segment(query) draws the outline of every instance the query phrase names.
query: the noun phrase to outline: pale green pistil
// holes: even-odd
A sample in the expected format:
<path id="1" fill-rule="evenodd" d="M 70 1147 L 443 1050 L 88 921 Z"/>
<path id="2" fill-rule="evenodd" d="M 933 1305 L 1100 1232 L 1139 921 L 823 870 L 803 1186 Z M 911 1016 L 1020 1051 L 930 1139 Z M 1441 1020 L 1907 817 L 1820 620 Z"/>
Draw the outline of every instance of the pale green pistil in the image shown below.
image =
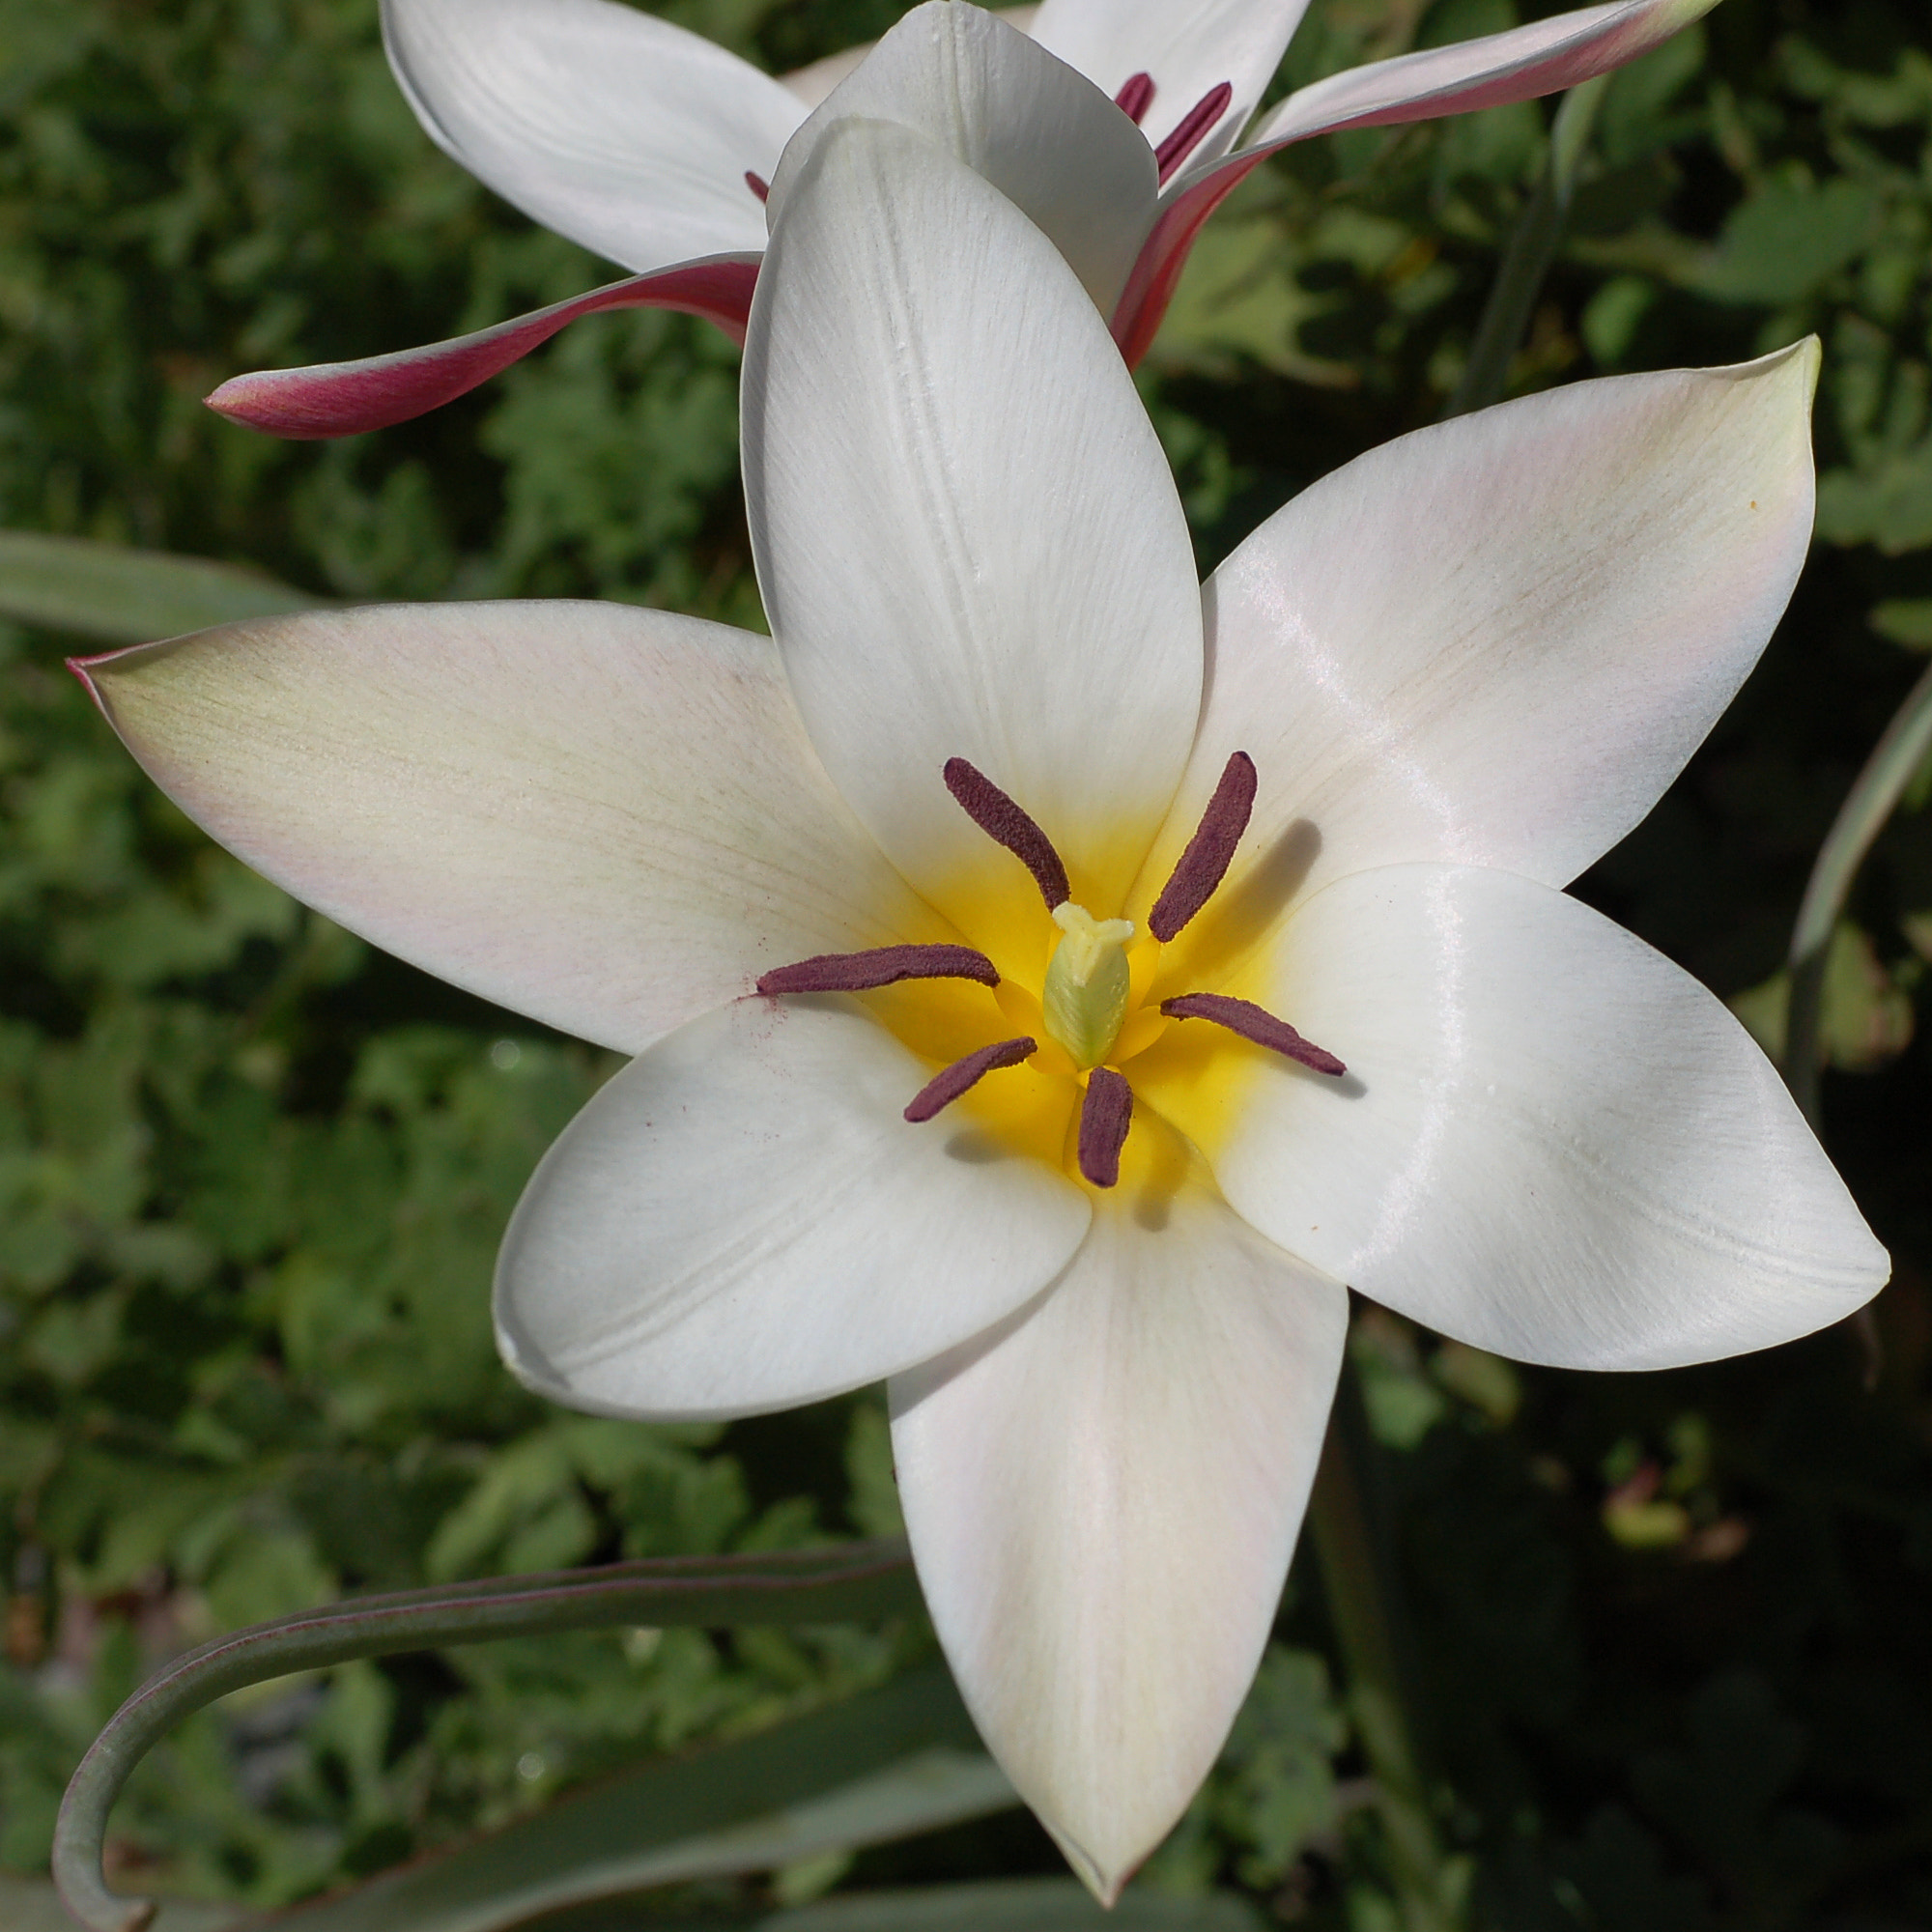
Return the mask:
<path id="1" fill-rule="evenodd" d="M 1101 1065 L 1113 1047 L 1127 1010 L 1131 975 L 1123 948 L 1136 932 L 1132 922 L 1117 919 L 1095 921 L 1084 907 L 1068 899 L 1053 909 L 1051 917 L 1064 933 L 1046 972 L 1041 997 L 1045 1031 L 1083 1069 Z"/>

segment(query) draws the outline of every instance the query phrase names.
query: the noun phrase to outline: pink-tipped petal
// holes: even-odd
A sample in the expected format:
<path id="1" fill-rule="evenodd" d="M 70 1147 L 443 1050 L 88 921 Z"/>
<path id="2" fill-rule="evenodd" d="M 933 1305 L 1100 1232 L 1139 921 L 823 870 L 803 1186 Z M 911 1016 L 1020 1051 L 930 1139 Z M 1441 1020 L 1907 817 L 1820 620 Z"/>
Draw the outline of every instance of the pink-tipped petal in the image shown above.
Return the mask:
<path id="1" fill-rule="evenodd" d="M 1294 142 L 1349 128 L 1389 126 L 1457 114 L 1557 92 L 1634 60 L 1708 12 L 1716 0 L 1616 0 L 1497 34 L 1368 64 L 1293 93 L 1259 124 L 1240 150 L 1220 159 L 1211 138 L 1192 166 L 1166 187 L 1161 210 L 1114 312 L 1113 333 L 1130 366 L 1142 359 L 1154 337 L 1197 235 L 1217 208 L 1267 155 Z"/>
<path id="2" fill-rule="evenodd" d="M 623 280 L 458 338 L 358 360 L 252 373 L 231 378 L 206 399 L 210 408 L 239 423 L 291 440 L 329 439 L 380 429 L 421 415 L 466 393 L 529 353 L 580 317 L 613 309 L 653 307 L 704 317 L 741 345 L 761 256 L 744 254 L 708 258 Z"/>
<path id="3" fill-rule="evenodd" d="M 1110 322 L 1114 338 L 1129 367 L 1137 366 L 1153 341 L 1199 232 L 1221 204 L 1273 150 L 1242 152 L 1179 184 L 1167 196 L 1128 276 Z"/>
<path id="4" fill-rule="evenodd" d="M 1616 0 L 1475 40 L 1403 55 L 1334 75 L 1293 94 L 1259 124 L 1248 148 L 1272 148 L 1347 128 L 1391 126 L 1527 99 L 1563 90 L 1633 61 L 1710 11 L 1717 0 Z"/>

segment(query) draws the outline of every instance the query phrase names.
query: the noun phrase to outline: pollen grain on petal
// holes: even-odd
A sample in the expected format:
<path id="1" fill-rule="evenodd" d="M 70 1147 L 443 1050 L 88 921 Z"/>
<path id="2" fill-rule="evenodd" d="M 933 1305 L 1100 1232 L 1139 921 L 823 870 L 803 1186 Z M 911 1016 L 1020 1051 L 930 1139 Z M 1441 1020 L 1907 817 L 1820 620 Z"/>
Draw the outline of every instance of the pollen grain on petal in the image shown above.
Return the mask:
<path id="1" fill-rule="evenodd" d="M 1236 751 L 1230 757 L 1199 825 L 1149 916 L 1149 931 L 1162 944 L 1172 941 L 1200 911 L 1223 880 L 1250 818 L 1258 785 L 1256 767 L 1246 753 Z"/>
<path id="2" fill-rule="evenodd" d="M 980 828 L 1022 861 L 1034 876 L 1049 912 L 1071 897 L 1066 867 L 1044 832 L 1020 805 L 963 757 L 950 757 L 942 770 L 945 781 L 955 800 Z"/>
<path id="3" fill-rule="evenodd" d="M 1224 81 L 1208 91 L 1157 147 L 1155 155 L 1160 185 L 1164 185 L 1188 157 L 1226 110 L 1233 94 L 1231 83 Z"/>
<path id="4" fill-rule="evenodd" d="M 953 1062 L 928 1082 L 902 1111 L 906 1122 L 923 1123 L 965 1094 L 987 1073 L 1022 1064 L 1037 1051 L 1037 1042 L 1031 1037 L 1020 1037 L 985 1046 Z"/>
<path id="5" fill-rule="evenodd" d="M 1341 1059 L 1303 1038 L 1295 1029 L 1254 1003 L 1230 996 L 1194 992 L 1162 1001 L 1160 1012 L 1177 1019 L 1199 1018 L 1215 1023 L 1253 1042 L 1294 1061 L 1316 1072 L 1335 1076 L 1348 1071 Z"/>
<path id="6" fill-rule="evenodd" d="M 900 945 L 849 953 L 817 955 L 764 973 L 755 983 L 759 994 L 851 992 L 874 989 L 912 979 L 968 979 L 992 988 L 999 983 L 999 974 L 985 954 L 968 947 L 952 945 Z"/>
<path id="7" fill-rule="evenodd" d="M 1094 1186 L 1110 1188 L 1118 1184 L 1122 1152 L 1130 1126 L 1133 1108 L 1132 1091 L 1125 1077 L 1108 1066 L 1096 1066 L 1091 1071 L 1083 1099 L 1078 1137 L 1078 1162 L 1082 1175 Z"/>
<path id="8" fill-rule="evenodd" d="M 1155 86 L 1150 74 L 1144 71 L 1139 71 L 1130 76 L 1122 86 L 1115 99 L 1116 105 L 1137 126 L 1141 124 L 1155 96 Z"/>

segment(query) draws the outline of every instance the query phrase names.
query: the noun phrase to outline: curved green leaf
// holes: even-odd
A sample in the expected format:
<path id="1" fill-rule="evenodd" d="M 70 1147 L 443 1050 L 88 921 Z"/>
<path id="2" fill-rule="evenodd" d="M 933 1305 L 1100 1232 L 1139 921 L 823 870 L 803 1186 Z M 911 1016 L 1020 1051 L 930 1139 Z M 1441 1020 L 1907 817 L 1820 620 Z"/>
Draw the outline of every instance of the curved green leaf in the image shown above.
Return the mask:
<path id="1" fill-rule="evenodd" d="M 766 1732 L 590 1787 L 525 1820 L 270 1921 L 296 1932 L 505 1932 L 541 1913 L 668 1884 L 765 1870 L 825 1853 L 899 1838 L 1011 1807 L 1020 1803 L 1002 1774 L 980 1751 L 950 1677 L 935 1668 Z"/>
<path id="2" fill-rule="evenodd" d="M 0 530 L 0 616 L 110 644 L 135 643 L 177 636 L 232 621 L 315 608 L 325 602 L 253 572 L 213 561 L 131 549 L 79 538 Z"/>
<path id="3" fill-rule="evenodd" d="M 7 1932 L 74 1932 L 74 1922 L 64 1907 L 55 1889 L 44 1880 L 31 1881 L 0 1873 L 0 1927 Z M 163 1904 L 153 1923 L 152 1932 L 239 1932 L 245 1919 L 252 1916 L 240 1906 L 170 1901 Z"/>
<path id="4" fill-rule="evenodd" d="M 102 1883 L 100 1855 L 112 1804 L 135 1765 L 173 1724 L 223 1694 L 270 1677 L 365 1657 L 503 1637 L 629 1625 L 806 1624 L 879 1616 L 917 1607 L 919 1600 L 904 1542 L 884 1541 L 747 1557 L 660 1559 L 574 1571 L 488 1579 L 418 1591 L 350 1599 L 222 1636 L 165 1664 L 126 1702 L 100 1733 L 70 1782 L 55 1835 L 52 1872 L 71 1912 L 91 1932 L 138 1932 L 152 1918 L 153 1906 L 114 1895 Z"/>

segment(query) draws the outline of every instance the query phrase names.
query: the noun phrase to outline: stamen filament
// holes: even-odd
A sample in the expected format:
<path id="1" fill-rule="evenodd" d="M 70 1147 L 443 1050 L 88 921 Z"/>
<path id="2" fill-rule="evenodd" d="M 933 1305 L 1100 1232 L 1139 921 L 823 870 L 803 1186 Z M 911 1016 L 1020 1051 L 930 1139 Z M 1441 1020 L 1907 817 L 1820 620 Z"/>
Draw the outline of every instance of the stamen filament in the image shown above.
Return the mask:
<path id="1" fill-rule="evenodd" d="M 1044 832 L 1015 801 L 961 756 L 948 759 L 943 769 L 944 781 L 959 805 L 982 831 L 1020 859 L 1034 876 L 1049 912 L 1071 897 L 1066 868 Z"/>
<path id="2" fill-rule="evenodd" d="M 1227 107 L 1232 98 L 1232 85 L 1224 81 L 1209 91 L 1156 148 L 1156 156 L 1159 183 L 1163 185 L 1200 143 Z"/>
<path id="3" fill-rule="evenodd" d="M 1149 916 L 1149 931 L 1163 944 L 1173 940 L 1199 912 L 1223 880 L 1250 818 L 1258 785 L 1256 767 L 1247 753 L 1238 751 L 1231 754 L 1199 825 Z"/>
<path id="4" fill-rule="evenodd" d="M 1116 104 L 1136 126 L 1140 125 L 1155 95 L 1155 86 L 1150 74 L 1143 71 L 1131 75 L 1122 85 L 1115 98 Z"/>
<path id="5" fill-rule="evenodd" d="M 759 994 L 857 992 L 918 979 L 965 979 L 994 988 L 1001 978 L 987 955 L 973 949 L 954 945 L 899 945 L 848 953 L 818 955 L 766 972 L 756 982 Z"/>
<path id="6" fill-rule="evenodd" d="M 1021 1064 L 1038 1050 L 1033 1037 L 1021 1037 L 980 1048 L 947 1066 L 928 1083 L 902 1111 L 906 1122 L 922 1124 L 969 1091 L 988 1072 Z"/>
<path id="7" fill-rule="evenodd" d="M 750 190 L 761 204 L 768 202 L 769 192 L 769 184 L 756 173 L 747 170 L 744 174 L 744 179 Z"/>
<path id="8" fill-rule="evenodd" d="M 1195 1018 L 1208 1020 L 1314 1070 L 1331 1076 L 1346 1073 L 1346 1065 L 1339 1058 L 1304 1039 L 1295 1029 L 1253 1003 L 1230 996 L 1197 992 L 1163 1000 L 1160 1012 L 1177 1019 Z"/>
<path id="9" fill-rule="evenodd" d="M 1130 1126 L 1133 1104 L 1132 1090 L 1124 1076 L 1111 1068 L 1097 1065 L 1091 1071 L 1083 1100 L 1079 1129 L 1077 1159 L 1083 1177 L 1095 1187 L 1112 1187 L 1118 1184 L 1121 1153 Z"/>

